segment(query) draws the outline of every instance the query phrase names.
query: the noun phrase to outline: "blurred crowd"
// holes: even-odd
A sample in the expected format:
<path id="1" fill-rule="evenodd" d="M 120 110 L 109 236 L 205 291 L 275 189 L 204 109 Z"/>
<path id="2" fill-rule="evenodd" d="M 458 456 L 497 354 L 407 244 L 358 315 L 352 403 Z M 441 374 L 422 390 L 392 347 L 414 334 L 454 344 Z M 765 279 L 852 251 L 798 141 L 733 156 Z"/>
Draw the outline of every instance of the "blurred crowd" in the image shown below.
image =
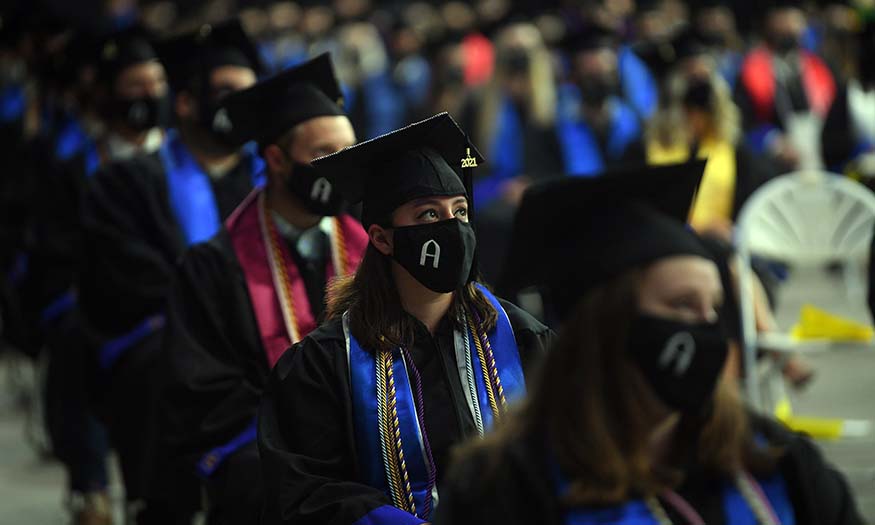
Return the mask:
<path id="1" fill-rule="evenodd" d="M 539 2 L 373 2 L 366 0 L 323 2 L 205 1 L 117 1 L 30 3 L 7 9 L 2 20 L 3 118 L 7 151 L 20 151 L 11 145 L 51 137 L 75 115 L 84 127 L 99 128 L 107 94 L 96 88 L 97 44 L 114 31 L 135 23 L 158 39 L 238 15 L 249 35 L 256 40 L 267 73 L 283 69 L 324 51 L 330 51 L 343 85 L 347 111 L 360 139 L 371 138 L 438 111 L 449 111 L 469 132 L 489 162 L 479 175 L 476 204 L 500 254 L 507 221 L 529 181 L 562 173 L 586 175 L 635 159 L 659 165 L 695 156 L 712 158 L 694 225 L 726 234 L 744 197 L 770 176 L 803 167 L 825 167 L 862 176 L 875 169 L 869 152 L 875 132 L 867 116 L 875 113 L 873 67 L 865 60 L 875 49 L 866 2 L 772 2 L 766 10 L 755 2 L 594 0 Z M 13 222 L 26 216 L 19 207 L 34 190 L 36 177 L 4 178 L 5 211 Z M 498 276 L 499 261 L 485 261 L 486 276 Z M 21 173 L 33 165 L 20 155 L 12 155 Z M 4 252 L 21 242 L 4 243 Z"/>

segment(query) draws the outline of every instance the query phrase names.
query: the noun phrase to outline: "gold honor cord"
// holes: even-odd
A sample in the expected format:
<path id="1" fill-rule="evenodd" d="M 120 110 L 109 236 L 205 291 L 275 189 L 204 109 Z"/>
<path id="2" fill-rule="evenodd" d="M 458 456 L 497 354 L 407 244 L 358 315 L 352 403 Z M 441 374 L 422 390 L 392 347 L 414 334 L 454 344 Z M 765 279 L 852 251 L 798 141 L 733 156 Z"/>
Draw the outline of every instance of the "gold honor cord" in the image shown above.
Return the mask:
<path id="1" fill-rule="evenodd" d="M 480 334 L 474 322 L 470 316 L 466 316 L 470 330 L 474 340 L 475 346 L 480 363 L 485 387 L 489 404 L 495 418 L 497 420 L 501 414 L 492 378 L 494 374 L 490 374 L 490 367 L 496 376 L 497 374 L 494 359 L 487 361 L 483 346 L 480 339 Z M 502 405 L 506 405 L 503 395 L 503 391 L 499 391 L 501 395 L 500 400 Z"/>
<path id="2" fill-rule="evenodd" d="M 379 351 L 375 358 L 377 362 L 376 367 L 377 413 L 384 467 L 386 472 L 390 495 L 394 506 L 416 516 L 416 506 L 404 454 L 397 409 L 397 395 L 394 374 L 392 351 Z M 470 317 L 466 316 L 472 332 L 491 409 L 497 420 L 506 404 L 490 343 L 486 334 L 479 331 Z M 498 392 L 496 396 L 493 380 L 498 386 Z M 424 434 L 426 429 L 419 429 Z"/>
<path id="3" fill-rule="evenodd" d="M 297 343 L 301 338 L 288 272 L 288 263 L 280 247 L 280 237 L 273 221 L 268 217 L 264 191 L 258 197 L 258 206 L 260 227 L 264 243 L 267 248 L 269 264 L 273 278 L 274 288 L 278 290 L 279 300 L 285 324 L 291 344 Z M 347 275 L 353 272 L 345 245 L 345 239 L 339 218 L 332 218 L 331 240 L 332 260 L 337 276 Z"/>
<path id="4" fill-rule="evenodd" d="M 390 494 L 394 506 L 400 508 L 404 501 L 401 495 L 400 475 L 398 471 L 397 456 L 394 450 L 394 443 L 391 439 L 390 419 L 386 416 L 389 412 L 388 403 L 388 394 L 386 374 L 384 372 L 387 358 L 391 367 L 391 355 L 385 356 L 381 353 L 377 356 L 376 371 L 376 376 L 378 419 L 384 467 L 386 471 Z"/>

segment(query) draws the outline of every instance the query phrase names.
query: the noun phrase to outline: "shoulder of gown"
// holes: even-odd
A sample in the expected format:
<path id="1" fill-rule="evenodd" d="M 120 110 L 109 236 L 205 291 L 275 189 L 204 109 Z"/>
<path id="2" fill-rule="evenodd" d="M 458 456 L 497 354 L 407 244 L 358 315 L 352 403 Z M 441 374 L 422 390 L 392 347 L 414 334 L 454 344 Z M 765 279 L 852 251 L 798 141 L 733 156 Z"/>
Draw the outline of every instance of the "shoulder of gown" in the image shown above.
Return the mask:
<path id="1" fill-rule="evenodd" d="M 753 416 L 753 430 L 763 436 L 783 453 L 777 467 L 786 481 L 790 497 L 793 503 L 798 525 L 863 525 L 863 521 L 849 486 L 843 474 L 827 461 L 819 447 L 807 436 L 793 431 L 775 420 L 760 416 Z"/>
<path id="2" fill-rule="evenodd" d="M 523 309 L 504 299 L 499 299 L 500 304 L 507 314 L 508 318 L 513 329 L 524 371 L 527 376 L 539 364 L 542 357 L 550 347 L 555 337 L 554 332 L 549 328 Z"/>

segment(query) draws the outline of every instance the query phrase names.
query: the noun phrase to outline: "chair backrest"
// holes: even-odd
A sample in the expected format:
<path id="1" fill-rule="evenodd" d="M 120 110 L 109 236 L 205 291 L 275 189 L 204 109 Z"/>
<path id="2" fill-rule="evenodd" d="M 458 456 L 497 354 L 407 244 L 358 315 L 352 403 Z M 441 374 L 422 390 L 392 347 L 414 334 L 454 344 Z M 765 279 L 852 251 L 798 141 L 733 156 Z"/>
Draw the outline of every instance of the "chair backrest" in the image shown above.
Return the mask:
<path id="1" fill-rule="evenodd" d="M 780 176 L 765 184 L 752 195 L 742 209 L 736 225 L 735 238 L 739 276 L 740 306 L 742 317 L 745 383 L 749 402 L 758 409 L 765 409 L 756 370 L 757 356 L 757 333 L 754 316 L 753 273 L 751 267 L 751 256 L 756 255 L 805 266 L 836 261 L 862 262 L 868 258 L 875 220 L 875 197 L 869 189 L 840 175 L 822 171 L 812 170 Z"/>
<path id="2" fill-rule="evenodd" d="M 788 262 L 811 263 L 844 259 L 864 259 L 868 256 L 875 220 L 875 196 L 868 188 L 843 176 L 823 171 L 813 170 L 783 175 L 768 182 L 752 195 L 741 211 L 736 227 L 736 245 L 738 250 Z"/>

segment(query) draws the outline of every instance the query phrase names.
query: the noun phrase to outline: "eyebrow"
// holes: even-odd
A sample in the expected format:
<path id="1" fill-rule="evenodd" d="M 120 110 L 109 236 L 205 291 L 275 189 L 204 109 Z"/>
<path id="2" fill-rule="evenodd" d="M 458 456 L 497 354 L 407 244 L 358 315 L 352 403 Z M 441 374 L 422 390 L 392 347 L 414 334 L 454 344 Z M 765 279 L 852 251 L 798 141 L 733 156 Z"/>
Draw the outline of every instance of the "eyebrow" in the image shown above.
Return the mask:
<path id="1" fill-rule="evenodd" d="M 441 201 L 437 199 L 429 197 L 422 197 L 424 198 L 415 199 L 412 206 L 417 207 L 426 205 L 441 206 Z M 467 199 L 464 197 L 459 197 L 452 202 L 451 205 L 456 205 L 462 203 L 467 203 Z"/>

